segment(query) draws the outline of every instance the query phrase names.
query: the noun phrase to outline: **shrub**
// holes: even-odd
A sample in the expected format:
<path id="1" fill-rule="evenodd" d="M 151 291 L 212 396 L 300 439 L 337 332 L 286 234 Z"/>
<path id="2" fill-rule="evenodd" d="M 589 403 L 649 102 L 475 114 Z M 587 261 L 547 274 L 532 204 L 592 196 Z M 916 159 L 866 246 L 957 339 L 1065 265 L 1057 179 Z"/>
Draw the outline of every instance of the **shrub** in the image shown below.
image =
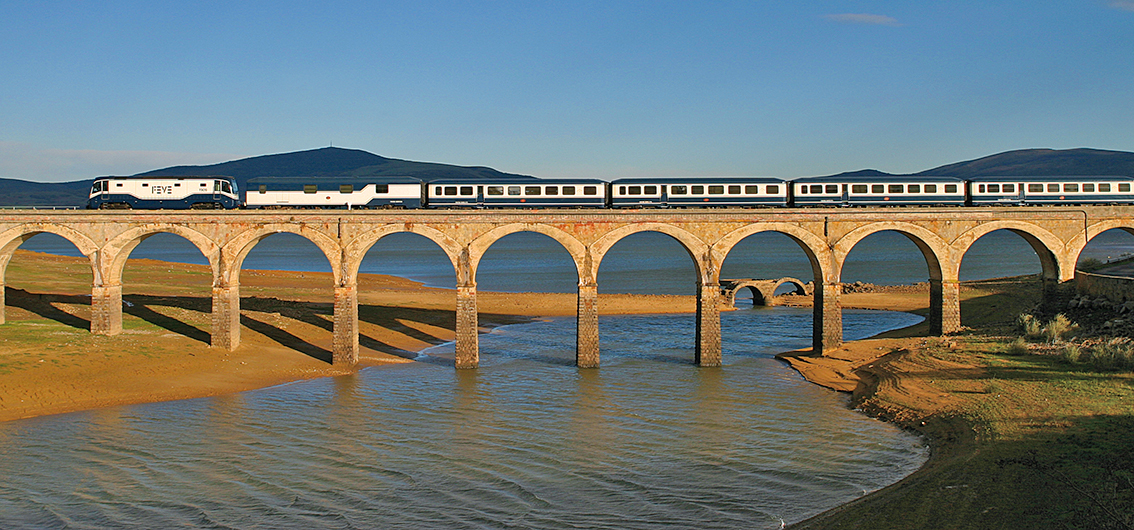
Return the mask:
<path id="1" fill-rule="evenodd" d="M 1073 364 L 1087 364 L 1091 369 L 1102 371 L 1134 370 L 1134 344 L 1128 338 L 1116 338 L 1089 348 L 1073 344 L 1068 344 L 1064 347 L 1062 356 L 1064 361 Z"/>
<path id="2" fill-rule="evenodd" d="M 1076 269 L 1085 272 L 1090 272 L 1098 270 L 1104 267 L 1106 264 L 1095 258 L 1085 258 L 1077 264 Z"/>
<path id="3" fill-rule="evenodd" d="M 1004 353 L 1008 355 L 1024 355 L 1029 353 L 1030 351 L 1024 338 L 1020 337 L 1005 346 Z"/>
<path id="4" fill-rule="evenodd" d="M 1061 313 L 1055 316 L 1042 330 L 1042 334 L 1047 341 L 1052 344 L 1069 336 L 1078 329 L 1078 325 L 1074 323 L 1067 317 Z"/>
<path id="5" fill-rule="evenodd" d="M 1025 313 L 1020 315 L 1017 319 L 1017 323 L 1027 339 L 1036 339 L 1042 336 L 1042 327 L 1040 322 L 1033 315 Z"/>
<path id="6" fill-rule="evenodd" d="M 1081 362 L 1084 351 L 1082 347 L 1073 343 L 1068 343 L 1063 347 L 1062 356 L 1063 360 L 1070 364 L 1077 364 Z"/>

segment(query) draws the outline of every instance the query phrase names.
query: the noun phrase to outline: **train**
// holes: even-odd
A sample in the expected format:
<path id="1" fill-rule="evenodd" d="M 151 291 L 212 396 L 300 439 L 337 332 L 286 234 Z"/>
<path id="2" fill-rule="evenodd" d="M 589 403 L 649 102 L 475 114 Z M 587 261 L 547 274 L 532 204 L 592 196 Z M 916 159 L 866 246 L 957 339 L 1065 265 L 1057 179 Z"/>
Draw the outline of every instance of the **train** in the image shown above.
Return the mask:
<path id="1" fill-rule="evenodd" d="M 998 176 L 962 178 L 939 176 L 850 176 L 806 177 L 787 180 L 770 177 L 627 178 L 614 180 L 506 178 L 475 180 L 440 179 L 424 181 L 411 177 L 280 178 L 264 177 L 249 179 L 243 192 L 231 176 L 163 176 L 98 178 L 93 183 L 87 205 L 88 209 L 251 209 L 338 208 L 342 209 L 547 208 L 625 209 L 630 208 L 716 208 L 906 206 L 988 206 L 1134 204 L 1134 176 Z"/>

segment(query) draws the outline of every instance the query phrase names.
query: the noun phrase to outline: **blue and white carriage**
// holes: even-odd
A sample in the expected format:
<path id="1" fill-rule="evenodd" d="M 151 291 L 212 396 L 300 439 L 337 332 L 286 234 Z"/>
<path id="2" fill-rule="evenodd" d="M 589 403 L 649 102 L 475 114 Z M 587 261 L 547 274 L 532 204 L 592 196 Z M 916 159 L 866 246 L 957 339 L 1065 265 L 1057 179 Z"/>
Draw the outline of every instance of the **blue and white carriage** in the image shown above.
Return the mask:
<path id="1" fill-rule="evenodd" d="M 125 208 L 142 209 L 236 208 L 242 204 L 236 182 L 231 177 L 217 176 L 149 176 L 147 177 L 109 177 L 99 178 L 94 181 L 88 200 L 87 207 L 91 209 Z"/>
<path id="2" fill-rule="evenodd" d="M 780 179 L 767 177 L 687 177 L 683 178 L 626 178 L 612 181 L 610 206 L 614 208 L 658 207 L 725 207 L 788 206 L 788 191 L 786 182 Z"/>
<path id="3" fill-rule="evenodd" d="M 602 208 L 606 206 L 606 182 L 595 179 L 504 179 L 467 180 L 432 180 L 427 185 L 427 206 L 431 208 L 527 208 L 550 207 L 585 207 Z"/>
<path id="4" fill-rule="evenodd" d="M 930 176 L 831 176 L 799 178 L 791 181 L 794 206 L 873 206 L 906 205 L 927 206 L 938 205 L 961 206 L 966 203 L 965 180 L 952 177 Z"/>
<path id="5" fill-rule="evenodd" d="M 969 192 L 972 206 L 1002 205 L 1100 204 L 1126 204 L 1134 202 L 1134 178 L 1123 176 L 991 176 L 969 178 Z"/>
<path id="6" fill-rule="evenodd" d="M 263 208 L 420 208 L 423 203 L 422 181 L 411 177 L 260 177 L 247 180 L 245 206 L 252 209 Z"/>

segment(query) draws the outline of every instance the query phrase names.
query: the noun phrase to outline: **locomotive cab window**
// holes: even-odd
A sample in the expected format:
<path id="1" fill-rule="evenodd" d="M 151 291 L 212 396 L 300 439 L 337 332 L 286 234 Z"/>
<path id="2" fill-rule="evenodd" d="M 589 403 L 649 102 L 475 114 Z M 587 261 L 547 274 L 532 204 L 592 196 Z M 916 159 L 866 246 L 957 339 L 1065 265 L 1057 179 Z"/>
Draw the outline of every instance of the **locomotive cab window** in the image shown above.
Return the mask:
<path id="1" fill-rule="evenodd" d="M 385 194 L 389 193 L 389 184 L 375 184 L 375 194 Z"/>

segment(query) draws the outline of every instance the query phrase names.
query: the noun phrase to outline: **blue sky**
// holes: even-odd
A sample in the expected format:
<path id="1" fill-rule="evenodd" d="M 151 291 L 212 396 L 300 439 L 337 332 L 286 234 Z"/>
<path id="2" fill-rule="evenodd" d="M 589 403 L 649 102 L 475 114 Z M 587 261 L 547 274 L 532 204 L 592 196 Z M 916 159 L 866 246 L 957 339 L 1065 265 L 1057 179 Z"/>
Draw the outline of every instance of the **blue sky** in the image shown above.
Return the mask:
<path id="1" fill-rule="evenodd" d="M 472 165 L 551 178 L 704 175 L 812 176 L 866 168 L 906 173 L 1013 149 L 1082 147 L 1134 151 L 1134 0 L 1032 1 L 592 2 L 0 2 L 0 177 L 44 181 L 73 180 L 108 174 L 130 174 L 175 164 L 205 164 L 264 154 L 336 146 L 361 149 L 392 158 Z"/>

